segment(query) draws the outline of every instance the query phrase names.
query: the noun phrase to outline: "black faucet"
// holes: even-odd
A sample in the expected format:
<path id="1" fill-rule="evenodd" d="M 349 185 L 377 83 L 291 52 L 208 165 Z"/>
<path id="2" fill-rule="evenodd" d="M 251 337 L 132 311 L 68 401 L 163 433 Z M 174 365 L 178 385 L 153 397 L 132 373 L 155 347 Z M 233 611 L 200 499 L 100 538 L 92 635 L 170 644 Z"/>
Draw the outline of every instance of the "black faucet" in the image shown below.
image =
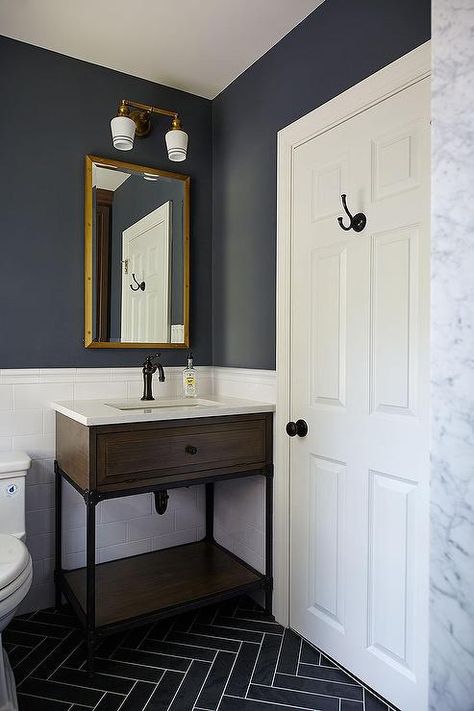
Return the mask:
<path id="1" fill-rule="evenodd" d="M 165 375 L 163 367 L 159 361 L 153 362 L 154 359 L 160 357 L 160 353 L 148 356 L 147 356 L 144 362 L 142 373 L 143 371 L 144 391 L 141 400 L 144 401 L 150 401 L 154 400 L 152 389 L 152 376 L 158 369 L 159 373 L 159 382 L 165 382 Z"/>

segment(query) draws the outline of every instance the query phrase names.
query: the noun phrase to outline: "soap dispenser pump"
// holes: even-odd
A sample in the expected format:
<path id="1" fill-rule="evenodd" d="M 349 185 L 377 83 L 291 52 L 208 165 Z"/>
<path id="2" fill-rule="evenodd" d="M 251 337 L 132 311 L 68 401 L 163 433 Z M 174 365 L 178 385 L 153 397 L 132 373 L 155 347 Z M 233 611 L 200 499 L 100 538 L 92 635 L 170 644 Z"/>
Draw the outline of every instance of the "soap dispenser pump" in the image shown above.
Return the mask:
<path id="1" fill-rule="evenodd" d="M 184 397 L 196 397 L 197 393 L 197 374 L 193 364 L 193 354 L 189 352 L 187 359 L 187 366 L 183 372 L 183 387 Z"/>

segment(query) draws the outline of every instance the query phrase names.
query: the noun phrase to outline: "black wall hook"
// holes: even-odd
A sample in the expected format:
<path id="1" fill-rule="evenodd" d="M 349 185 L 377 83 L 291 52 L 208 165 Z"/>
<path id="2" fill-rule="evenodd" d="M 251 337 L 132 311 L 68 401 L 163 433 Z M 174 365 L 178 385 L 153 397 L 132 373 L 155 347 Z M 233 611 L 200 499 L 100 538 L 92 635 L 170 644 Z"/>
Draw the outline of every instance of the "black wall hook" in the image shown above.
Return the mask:
<path id="1" fill-rule="evenodd" d="M 132 286 L 134 285 L 130 284 L 130 289 L 131 287 L 132 291 L 136 291 L 140 290 L 145 291 L 145 286 L 146 286 L 144 281 L 140 282 L 137 280 L 134 273 L 132 273 L 132 277 L 136 285 L 137 286 Z"/>
<path id="2" fill-rule="evenodd" d="M 348 209 L 346 199 L 346 194 L 342 194 L 341 197 L 344 209 L 350 220 L 350 224 L 346 227 L 343 223 L 343 218 L 341 217 L 338 218 L 338 222 L 340 226 L 343 230 L 348 231 L 352 229 L 356 232 L 361 232 L 365 228 L 367 221 L 365 214 L 361 213 L 357 213 L 356 215 L 352 216 Z"/>

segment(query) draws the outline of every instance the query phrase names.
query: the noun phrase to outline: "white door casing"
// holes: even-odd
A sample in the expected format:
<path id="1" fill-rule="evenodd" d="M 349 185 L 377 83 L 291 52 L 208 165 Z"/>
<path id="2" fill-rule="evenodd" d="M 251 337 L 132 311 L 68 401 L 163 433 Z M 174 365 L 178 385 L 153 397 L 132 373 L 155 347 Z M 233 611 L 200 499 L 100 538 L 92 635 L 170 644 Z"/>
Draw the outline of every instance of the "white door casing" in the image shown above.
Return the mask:
<path id="1" fill-rule="evenodd" d="M 122 258 L 127 267 L 122 270 L 122 300 L 121 339 L 126 342 L 161 343 L 170 342 L 170 292 L 171 224 L 171 202 L 168 201 L 126 229 L 122 236 Z M 145 290 L 132 290 L 129 284 L 135 285 L 131 276 L 134 272 L 138 282 L 145 281 Z"/>
<path id="2" fill-rule="evenodd" d="M 285 623 L 285 577 L 291 568 L 291 625 L 405 711 L 426 710 L 428 592 L 428 495 L 429 153 L 429 79 L 429 48 L 426 44 L 279 134 L 278 360 L 276 542 L 276 615 Z M 351 212 L 365 211 L 369 220 L 364 233 L 342 232 L 335 219 L 342 213 L 340 193 L 346 192 Z M 311 428 L 307 439 L 288 442 L 283 430 L 287 419 L 306 418 Z M 284 491 L 291 500 L 291 537 L 284 513 Z M 291 329 L 292 351 L 287 347 Z M 289 480 L 291 450 L 291 488 Z"/>

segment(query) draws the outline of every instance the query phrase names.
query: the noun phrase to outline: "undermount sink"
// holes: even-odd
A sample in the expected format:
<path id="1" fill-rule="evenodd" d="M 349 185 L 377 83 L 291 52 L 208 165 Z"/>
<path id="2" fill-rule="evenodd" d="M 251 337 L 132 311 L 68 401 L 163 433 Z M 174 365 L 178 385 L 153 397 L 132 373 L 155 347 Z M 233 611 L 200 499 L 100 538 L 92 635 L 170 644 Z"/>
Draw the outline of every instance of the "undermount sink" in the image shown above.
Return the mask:
<path id="1" fill-rule="evenodd" d="M 151 409 L 185 407 L 211 407 L 217 405 L 214 401 L 195 398 L 189 398 L 185 399 L 182 398 L 178 399 L 159 399 L 151 401 L 145 401 L 129 399 L 106 402 L 104 404 L 119 410 L 143 410 L 147 411 Z"/>

